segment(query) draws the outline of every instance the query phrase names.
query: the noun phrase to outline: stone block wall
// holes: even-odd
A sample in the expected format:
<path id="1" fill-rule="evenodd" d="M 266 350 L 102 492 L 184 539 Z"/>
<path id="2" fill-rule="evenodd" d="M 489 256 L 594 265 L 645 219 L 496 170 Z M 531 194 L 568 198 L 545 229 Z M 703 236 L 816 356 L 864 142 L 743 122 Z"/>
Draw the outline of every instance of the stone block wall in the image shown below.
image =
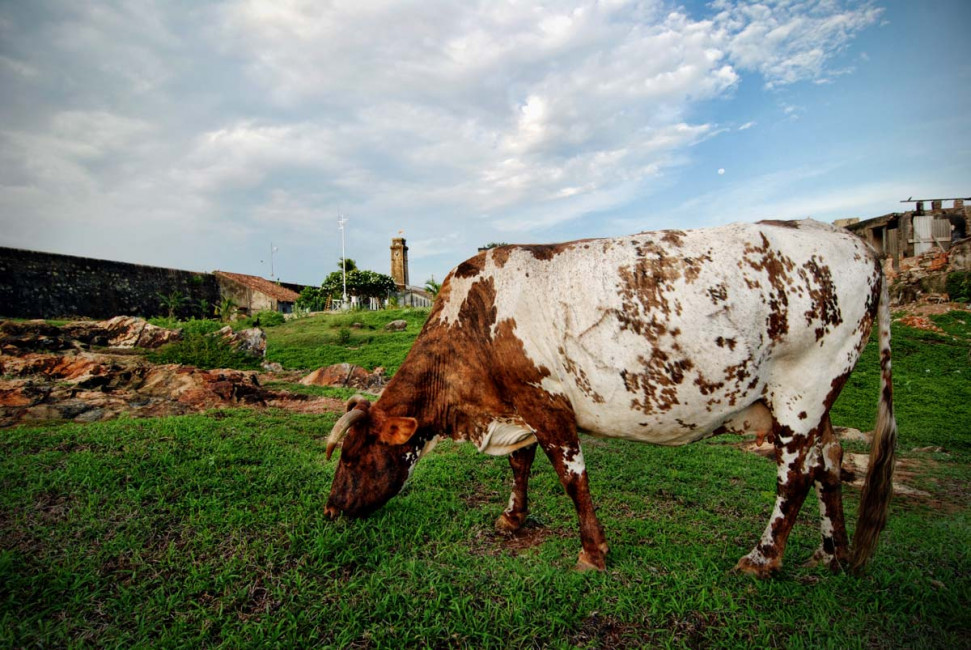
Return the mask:
<path id="1" fill-rule="evenodd" d="M 187 299 L 187 304 L 176 313 L 182 317 L 202 315 L 200 301 L 204 300 L 210 305 L 209 309 L 220 300 L 219 287 L 215 277 L 210 274 L 0 247 L 0 317 L 27 318 L 49 318 L 88 317 L 102 319 L 123 315 L 150 317 L 167 315 L 167 310 L 159 296 L 177 292 Z"/>

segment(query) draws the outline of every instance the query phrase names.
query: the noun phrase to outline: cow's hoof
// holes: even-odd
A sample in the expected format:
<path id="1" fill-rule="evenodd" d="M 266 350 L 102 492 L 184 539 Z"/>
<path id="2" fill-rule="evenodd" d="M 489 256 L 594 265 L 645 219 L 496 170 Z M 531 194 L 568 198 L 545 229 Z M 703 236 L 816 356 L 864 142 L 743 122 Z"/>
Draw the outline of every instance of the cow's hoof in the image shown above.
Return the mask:
<path id="1" fill-rule="evenodd" d="M 526 513 L 513 513 L 503 512 L 495 522 L 495 528 L 502 533 L 513 533 L 519 530 L 524 524 L 527 517 Z"/>
<path id="2" fill-rule="evenodd" d="M 802 566 L 806 568 L 814 568 L 820 566 L 827 566 L 832 573 L 836 574 L 840 573 L 847 564 L 847 558 L 841 558 L 836 555 L 828 553 L 821 548 L 819 548 L 810 559 L 805 562 Z"/>
<path id="3" fill-rule="evenodd" d="M 604 556 L 601 554 L 595 557 L 587 553 L 586 550 L 581 550 L 579 554 L 577 563 L 575 569 L 582 572 L 591 571 L 605 571 L 606 568 Z"/>
<path id="4" fill-rule="evenodd" d="M 739 560 L 733 570 L 734 573 L 746 574 L 761 579 L 766 579 L 777 573 L 781 570 L 781 564 L 777 562 L 771 562 L 765 563 L 753 561 L 748 555 Z"/>

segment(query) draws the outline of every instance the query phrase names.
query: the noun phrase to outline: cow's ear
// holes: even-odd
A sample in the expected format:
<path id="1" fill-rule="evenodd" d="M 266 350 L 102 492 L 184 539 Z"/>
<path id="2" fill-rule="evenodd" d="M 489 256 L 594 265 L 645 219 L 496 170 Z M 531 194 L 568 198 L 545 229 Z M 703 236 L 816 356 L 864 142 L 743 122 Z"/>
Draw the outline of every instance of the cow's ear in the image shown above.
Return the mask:
<path id="1" fill-rule="evenodd" d="M 408 441 L 418 428 L 418 423 L 416 419 L 411 417 L 387 417 L 381 424 L 378 434 L 379 440 L 385 444 L 394 445 L 399 445 Z"/>

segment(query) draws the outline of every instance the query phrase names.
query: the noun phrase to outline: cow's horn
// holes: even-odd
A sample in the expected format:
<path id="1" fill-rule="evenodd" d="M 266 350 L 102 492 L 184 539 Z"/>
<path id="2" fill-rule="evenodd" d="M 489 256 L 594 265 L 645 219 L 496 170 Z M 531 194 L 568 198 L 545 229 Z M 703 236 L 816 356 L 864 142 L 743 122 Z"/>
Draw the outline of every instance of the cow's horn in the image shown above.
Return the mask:
<path id="1" fill-rule="evenodd" d="M 330 460 L 333 451 L 339 444 L 346 433 L 353 424 L 367 415 L 367 411 L 356 409 L 352 409 L 343 415 L 335 424 L 327 440 L 326 455 L 326 459 Z"/>
<path id="2" fill-rule="evenodd" d="M 364 395 L 356 394 L 347 400 L 345 406 L 346 410 L 350 410 L 359 403 L 366 402 L 370 407 L 370 402 Z"/>

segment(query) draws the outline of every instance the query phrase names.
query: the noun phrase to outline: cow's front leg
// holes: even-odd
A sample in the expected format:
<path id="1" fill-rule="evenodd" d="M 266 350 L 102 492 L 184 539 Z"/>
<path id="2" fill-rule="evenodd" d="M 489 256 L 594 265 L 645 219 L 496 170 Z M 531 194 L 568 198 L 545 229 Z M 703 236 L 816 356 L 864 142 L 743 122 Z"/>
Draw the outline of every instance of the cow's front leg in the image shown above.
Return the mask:
<path id="1" fill-rule="evenodd" d="M 605 556 L 608 549 L 603 529 L 596 516 L 589 489 L 588 478 L 579 441 L 574 433 L 572 440 L 540 442 L 558 475 L 562 485 L 573 501 L 578 515 L 582 549 L 579 554 L 577 566 L 577 570 L 605 570 Z"/>
<path id="2" fill-rule="evenodd" d="M 782 439 L 777 430 L 775 439 L 777 467 L 777 494 L 774 508 L 768 524 L 759 542 L 751 552 L 739 560 L 734 570 L 765 578 L 779 571 L 782 566 L 782 558 L 788 537 L 811 483 L 810 468 L 815 460 L 816 451 L 815 436 L 798 434 Z"/>
<path id="3" fill-rule="evenodd" d="M 506 509 L 497 520 L 495 525 L 498 530 L 505 532 L 513 532 L 522 527 L 526 520 L 528 512 L 528 506 L 527 489 L 531 466 L 535 457 L 536 445 L 533 444 L 517 450 L 509 455 L 509 463 L 512 468 L 514 477 L 514 486 L 510 496 L 508 505 Z"/>

